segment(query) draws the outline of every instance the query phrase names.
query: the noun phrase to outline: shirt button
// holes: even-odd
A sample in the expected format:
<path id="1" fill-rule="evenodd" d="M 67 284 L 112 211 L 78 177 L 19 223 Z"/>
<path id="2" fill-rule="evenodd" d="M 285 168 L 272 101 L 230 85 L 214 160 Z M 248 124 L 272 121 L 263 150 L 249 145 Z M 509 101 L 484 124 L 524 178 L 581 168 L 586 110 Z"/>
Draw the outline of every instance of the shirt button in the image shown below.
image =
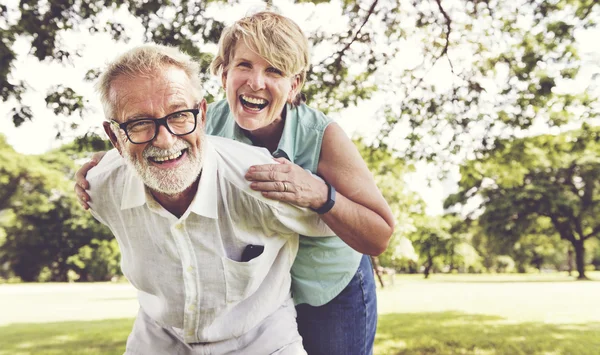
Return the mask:
<path id="1" fill-rule="evenodd" d="M 187 271 L 191 273 L 195 270 L 194 269 L 193 266 L 188 266 Z"/>
<path id="2" fill-rule="evenodd" d="M 196 306 L 192 304 L 192 305 L 189 306 L 189 310 L 193 312 L 196 311 Z"/>
<path id="3" fill-rule="evenodd" d="M 175 225 L 175 228 L 179 230 L 182 230 L 183 228 L 183 224 L 181 223 L 179 223 Z"/>

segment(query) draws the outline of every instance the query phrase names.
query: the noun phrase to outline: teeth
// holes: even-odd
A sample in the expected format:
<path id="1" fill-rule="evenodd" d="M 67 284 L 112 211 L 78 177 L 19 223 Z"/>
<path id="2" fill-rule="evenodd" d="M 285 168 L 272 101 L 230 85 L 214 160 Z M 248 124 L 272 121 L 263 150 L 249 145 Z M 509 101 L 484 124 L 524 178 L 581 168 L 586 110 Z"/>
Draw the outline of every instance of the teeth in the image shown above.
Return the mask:
<path id="1" fill-rule="evenodd" d="M 173 160 L 179 158 L 182 154 L 184 152 L 180 151 L 176 153 L 169 156 L 161 157 L 153 157 L 153 160 L 157 162 L 163 162 L 169 160 Z"/>
<path id="2" fill-rule="evenodd" d="M 242 99 L 250 103 L 258 105 L 262 105 L 267 104 L 267 101 L 263 99 L 259 98 L 248 97 L 244 95 L 242 95 Z"/>

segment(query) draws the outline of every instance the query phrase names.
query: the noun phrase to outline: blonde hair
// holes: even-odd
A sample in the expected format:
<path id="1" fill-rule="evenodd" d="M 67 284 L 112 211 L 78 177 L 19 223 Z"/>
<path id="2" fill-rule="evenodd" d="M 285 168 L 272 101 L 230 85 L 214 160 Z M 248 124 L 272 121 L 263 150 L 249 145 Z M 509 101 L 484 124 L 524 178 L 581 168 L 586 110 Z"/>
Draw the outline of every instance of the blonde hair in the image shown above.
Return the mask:
<path id="1" fill-rule="evenodd" d="M 280 70 L 287 76 L 298 75 L 299 79 L 296 95 L 292 102 L 295 106 L 305 100 L 300 91 L 305 82 L 310 58 L 308 40 L 298 25 L 290 19 L 275 13 L 266 11 L 242 18 L 223 30 L 218 46 L 218 52 L 211 64 L 211 73 L 220 76 L 228 71 L 231 60 L 232 61 L 237 43 L 242 40 L 246 46 L 259 55 L 276 68 Z"/>
<path id="2" fill-rule="evenodd" d="M 142 45 L 127 51 L 108 64 L 107 68 L 100 76 L 96 85 L 96 90 L 99 92 L 106 119 L 110 119 L 114 118 L 116 106 L 115 99 L 111 89 L 112 82 L 118 77 L 122 75 L 133 77 L 150 77 L 155 75 L 157 70 L 161 70 L 170 65 L 174 66 L 183 70 L 189 77 L 195 90 L 194 94 L 198 102 L 202 97 L 202 87 L 199 75 L 201 66 L 188 55 L 175 48 L 162 45 Z"/>

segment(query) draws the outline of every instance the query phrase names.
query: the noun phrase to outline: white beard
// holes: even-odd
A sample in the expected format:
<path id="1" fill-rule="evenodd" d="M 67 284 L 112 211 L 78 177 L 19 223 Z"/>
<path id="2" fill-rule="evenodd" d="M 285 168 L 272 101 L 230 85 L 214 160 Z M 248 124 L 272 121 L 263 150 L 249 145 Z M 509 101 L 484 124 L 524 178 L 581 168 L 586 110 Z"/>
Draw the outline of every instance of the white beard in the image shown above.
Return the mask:
<path id="1" fill-rule="evenodd" d="M 149 145 L 146 148 L 143 152 L 143 160 L 141 161 L 133 157 L 126 149 L 122 149 L 124 158 L 129 166 L 132 167 L 147 187 L 156 192 L 168 195 L 176 195 L 181 193 L 191 186 L 198 178 L 202 170 L 203 160 L 202 148 L 205 140 L 205 135 L 201 133 L 201 137 L 199 147 L 200 148 L 196 155 L 193 154 L 191 144 L 185 140 L 178 137 L 175 143 L 170 149 L 166 150 Z M 169 169 L 161 169 L 148 163 L 148 157 L 166 157 L 180 152 L 187 148 L 187 155 L 184 162 L 175 168 Z"/>

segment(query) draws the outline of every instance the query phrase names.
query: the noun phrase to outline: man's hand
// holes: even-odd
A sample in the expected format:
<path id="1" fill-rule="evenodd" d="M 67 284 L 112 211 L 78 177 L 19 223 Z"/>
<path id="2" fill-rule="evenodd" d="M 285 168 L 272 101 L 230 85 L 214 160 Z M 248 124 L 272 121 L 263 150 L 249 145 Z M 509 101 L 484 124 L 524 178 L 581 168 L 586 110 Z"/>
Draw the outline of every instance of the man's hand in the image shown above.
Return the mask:
<path id="1" fill-rule="evenodd" d="M 76 172 L 75 177 L 75 183 L 74 190 L 77 197 L 78 201 L 82 207 L 86 210 L 90 209 L 88 203 L 90 201 L 90 197 L 85 190 L 89 189 L 89 183 L 86 179 L 86 175 L 90 169 L 97 165 L 106 153 L 107 152 L 97 152 L 92 156 L 91 160 L 86 163 Z"/>
<path id="2" fill-rule="evenodd" d="M 328 190 L 326 184 L 320 179 L 316 178 L 308 171 L 284 158 L 274 159 L 281 164 L 273 164 L 257 165 L 250 167 L 245 176 L 247 180 L 252 181 L 250 187 L 254 190 L 262 192 L 262 195 L 268 198 L 291 203 L 301 207 L 320 208 L 327 200 L 327 196 Z"/>

